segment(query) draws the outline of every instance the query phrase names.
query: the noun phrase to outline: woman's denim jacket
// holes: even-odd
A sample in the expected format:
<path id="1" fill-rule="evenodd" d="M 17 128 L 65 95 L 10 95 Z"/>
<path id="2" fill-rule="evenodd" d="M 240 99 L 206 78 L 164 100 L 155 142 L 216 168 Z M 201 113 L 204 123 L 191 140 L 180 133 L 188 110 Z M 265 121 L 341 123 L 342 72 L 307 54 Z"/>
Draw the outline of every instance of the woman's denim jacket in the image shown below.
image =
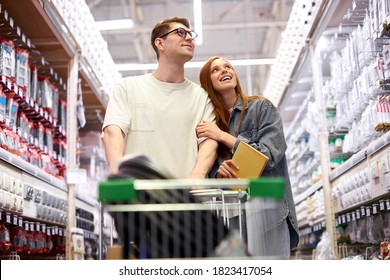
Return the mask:
<path id="1" fill-rule="evenodd" d="M 262 98 L 249 101 L 243 118 L 239 134 L 232 150 L 230 154 L 234 153 L 240 141 L 244 141 L 270 158 L 262 174 L 262 177 L 283 177 L 285 181 L 285 197 L 280 206 L 277 214 L 272 217 L 267 217 L 266 225 L 270 229 L 278 225 L 284 220 L 288 218 L 290 237 L 290 247 L 295 248 L 299 242 L 298 227 L 294 203 L 290 183 L 287 162 L 285 154 L 287 147 L 284 136 L 282 120 L 279 112 L 268 100 Z M 233 109 L 229 120 L 230 134 L 236 135 L 238 128 L 240 116 L 242 108 L 242 100 L 238 99 Z M 225 159 L 218 159 L 220 164 Z"/>

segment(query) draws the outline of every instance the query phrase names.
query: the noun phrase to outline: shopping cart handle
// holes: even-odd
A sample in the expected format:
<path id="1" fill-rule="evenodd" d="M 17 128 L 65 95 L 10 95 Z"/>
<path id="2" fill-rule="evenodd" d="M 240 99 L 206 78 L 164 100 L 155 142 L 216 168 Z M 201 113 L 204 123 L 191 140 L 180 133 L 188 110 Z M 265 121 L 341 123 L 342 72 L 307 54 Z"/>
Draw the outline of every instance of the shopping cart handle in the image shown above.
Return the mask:
<path id="1" fill-rule="evenodd" d="M 285 182 L 283 178 L 278 178 L 262 177 L 257 179 L 249 180 L 247 191 L 250 198 L 260 197 L 265 198 L 270 198 L 283 199 L 285 195 Z"/>
<path id="2" fill-rule="evenodd" d="M 99 201 L 104 202 L 134 202 L 137 198 L 137 194 L 134 188 L 134 179 L 117 179 L 113 180 L 110 180 L 99 183 Z"/>

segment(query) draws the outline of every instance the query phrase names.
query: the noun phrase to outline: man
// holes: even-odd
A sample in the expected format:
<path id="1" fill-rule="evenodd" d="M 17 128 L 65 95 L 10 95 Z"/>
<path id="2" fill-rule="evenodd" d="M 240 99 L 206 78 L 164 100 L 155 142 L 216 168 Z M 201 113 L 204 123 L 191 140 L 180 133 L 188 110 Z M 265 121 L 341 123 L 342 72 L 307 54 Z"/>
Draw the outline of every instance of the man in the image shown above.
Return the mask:
<path id="1" fill-rule="evenodd" d="M 184 75 L 184 64 L 192 58 L 194 53 L 196 33 L 189 30 L 189 22 L 186 18 L 173 17 L 156 24 L 151 35 L 151 44 L 157 55 L 158 67 L 154 73 L 124 78 L 115 86 L 109 101 L 103 126 L 103 141 L 106 153 L 106 159 L 112 172 L 122 157 L 127 154 L 134 153 L 141 153 L 151 158 L 166 168 L 175 178 L 206 178 L 216 158 L 217 141 L 204 138 L 197 138 L 195 128 L 200 121 L 215 121 L 214 108 L 206 92 L 198 85 L 186 79 Z"/>

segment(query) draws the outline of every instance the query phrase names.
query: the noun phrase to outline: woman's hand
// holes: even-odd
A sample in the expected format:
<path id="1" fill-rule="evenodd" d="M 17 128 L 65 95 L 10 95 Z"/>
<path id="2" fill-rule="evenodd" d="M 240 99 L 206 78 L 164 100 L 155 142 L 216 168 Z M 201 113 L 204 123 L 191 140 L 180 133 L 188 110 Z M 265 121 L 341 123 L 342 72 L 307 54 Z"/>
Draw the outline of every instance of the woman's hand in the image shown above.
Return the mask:
<path id="1" fill-rule="evenodd" d="M 216 141 L 220 142 L 222 138 L 222 136 L 224 132 L 221 130 L 219 128 L 216 124 L 208 121 L 202 121 L 197 125 L 196 130 L 197 137 L 202 138 L 200 137 L 204 137 L 212 139 Z"/>
<path id="2" fill-rule="evenodd" d="M 232 178 L 237 179 L 239 178 L 235 170 L 238 170 L 239 168 L 234 162 L 234 161 L 230 159 L 231 160 L 226 160 L 220 165 L 218 170 L 217 173 L 217 178 Z"/>

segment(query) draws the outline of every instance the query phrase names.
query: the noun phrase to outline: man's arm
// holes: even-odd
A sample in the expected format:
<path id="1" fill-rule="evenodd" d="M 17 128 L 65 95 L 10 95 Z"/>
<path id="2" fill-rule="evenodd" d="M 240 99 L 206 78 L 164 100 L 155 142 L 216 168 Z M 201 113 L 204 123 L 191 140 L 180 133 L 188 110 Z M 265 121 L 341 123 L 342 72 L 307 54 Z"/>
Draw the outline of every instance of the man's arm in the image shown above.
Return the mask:
<path id="1" fill-rule="evenodd" d="M 187 178 L 196 179 L 201 179 L 206 178 L 208 173 L 211 169 L 217 157 L 217 151 L 218 143 L 215 141 L 211 139 L 207 139 L 200 143 L 199 146 L 198 153 L 195 166 L 193 169 L 191 173 Z"/>
<path id="2" fill-rule="evenodd" d="M 118 163 L 123 156 L 124 152 L 125 143 L 124 138 L 125 135 L 119 127 L 115 125 L 109 125 L 103 129 L 104 134 L 102 138 L 105 150 L 106 158 L 110 171 L 115 173 Z"/>

